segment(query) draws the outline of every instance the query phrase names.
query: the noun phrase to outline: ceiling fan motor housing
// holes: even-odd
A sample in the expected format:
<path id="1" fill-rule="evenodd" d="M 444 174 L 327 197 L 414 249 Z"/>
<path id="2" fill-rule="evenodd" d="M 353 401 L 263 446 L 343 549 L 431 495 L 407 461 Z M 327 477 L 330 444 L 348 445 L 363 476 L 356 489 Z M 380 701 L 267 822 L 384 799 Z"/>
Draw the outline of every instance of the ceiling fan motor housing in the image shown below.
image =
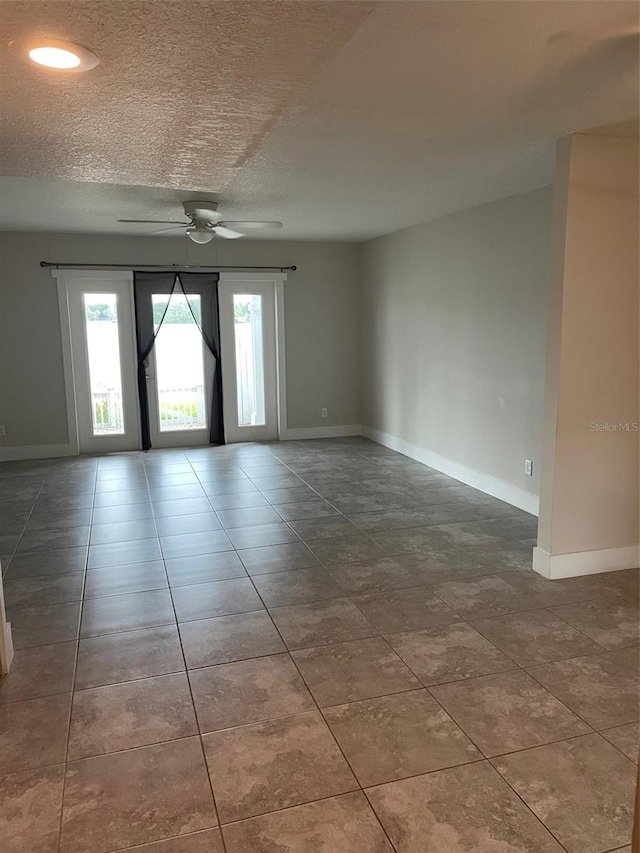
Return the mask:
<path id="1" fill-rule="evenodd" d="M 223 217 L 217 210 L 218 205 L 217 202 L 198 200 L 183 202 L 184 214 L 195 222 L 212 224 L 217 222 Z"/>

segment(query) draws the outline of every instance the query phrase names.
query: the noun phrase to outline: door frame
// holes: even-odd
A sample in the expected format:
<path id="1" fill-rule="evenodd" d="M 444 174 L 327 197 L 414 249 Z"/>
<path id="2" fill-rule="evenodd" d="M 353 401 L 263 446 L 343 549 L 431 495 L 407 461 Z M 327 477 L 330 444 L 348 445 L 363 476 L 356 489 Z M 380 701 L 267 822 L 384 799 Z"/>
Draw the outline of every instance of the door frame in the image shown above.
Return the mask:
<path id="1" fill-rule="evenodd" d="M 275 351 L 277 439 L 282 440 L 287 434 L 287 401 L 286 378 L 285 325 L 284 300 L 284 285 L 287 279 L 287 273 L 266 272 L 242 272 L 220 273 L 219 283 L 273 284 L 275 307 Z M 223 384 L 223 396 L 225 391 Z"/>
<path id="2" fill-rule="evenodd" d="M 58 301 L 62 343 L 63 367 L 69 440 L 70 453 L 80 455 L 80 439 L 78 423 L 78 404 L 73 366 L 73 351 L 71 329 L 71 315 L 69 301 L 70 291 L 76 281 L 106 282 L 110 281 L 129 282 L 128 290 L 130 302 L 131 317 L 135 319 L 135 309 L 133 293 L 133 270 L 105 270 L 57 269 L 52 271 L 52 277 L 57 280 Z M 132 429 L 136 437 L 137 449 L 141 448 L 139 406 L 135 405 L 129 415 L 133 420 Z M 130 332 L 134 356 L 137 350 L 135 322 L 132 322 Z M 122 333 L 127 334 L 123 326 Z M 121 365 L 121 369 L 125 370 L 125 365 Z M 137 367 L 134 362 L 133 369 Z"/>

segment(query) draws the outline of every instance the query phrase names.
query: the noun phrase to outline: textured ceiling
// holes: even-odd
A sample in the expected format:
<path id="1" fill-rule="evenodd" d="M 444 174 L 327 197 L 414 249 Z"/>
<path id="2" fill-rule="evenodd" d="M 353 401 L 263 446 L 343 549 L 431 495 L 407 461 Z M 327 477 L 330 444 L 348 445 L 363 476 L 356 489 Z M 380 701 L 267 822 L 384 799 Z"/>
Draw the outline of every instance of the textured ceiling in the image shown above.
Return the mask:
<path id="1" fill-rule="evenodd" d="M 221 191 L 259 146 L 263 137 L 304 85 L 339 50 L 374 7 L 371 3 L 329 2 L 242 2 L 205 2 L 201 0 L 103 0 L 99 2 L 0 2 L 3 49 L 2 58 L 3 147 L 0 156 L 0 174 L 60 178 L 110 183 Z M 16 60 L 21 40 L 40 36 L 66 39 L 90 48 L 101 58 L 101 64 L 90 72 L 74 75 L 48 71 Z"/>
<path id="2" fill-rule="evenodd" d="M 631 120 L 638 114 L 638 4 L 613 0 L 502 2 L 385 1 L 380 3 L 254 2 L 110 2 L 95 3 L 0 3 L 3 41 L 38 32 L 73 39 L 96 50 L 103 61 L 93 72 L 63 78 L 22 65 L 7 47 L 1 48 L 6 102 L 0 170 L 0 228 L 147 234 L 147 229 L 116 224 L 116 218 L 176 218 L 181 200 L 209 190 L 228 219 L 282 219 L 286 225 L 277 238 L 366 239 L 491 199 L 538 187 L 552 180 L 554 139 L 569 133 Z"/>

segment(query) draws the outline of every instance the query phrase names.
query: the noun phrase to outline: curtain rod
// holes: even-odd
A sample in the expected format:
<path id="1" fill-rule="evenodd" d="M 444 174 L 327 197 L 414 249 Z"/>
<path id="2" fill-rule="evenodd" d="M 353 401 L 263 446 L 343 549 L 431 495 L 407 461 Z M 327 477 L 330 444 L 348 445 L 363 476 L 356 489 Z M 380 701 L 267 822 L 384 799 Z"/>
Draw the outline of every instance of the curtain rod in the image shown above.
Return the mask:
<path id="1" fill-rule="evenodd" d="M 195 269 L 212 271 L 237 270 L 276 271 L 282 272 L 298 270 L 296 265 L 284 266 L 254 266 L 232 265 L 227 266 L 188 264 L 141 264 L 137 265 L 131 264 L 92 264 L 70 263 L 58 263 L 41 261 L 40 266 L 45 268 L 66 269 L 114 269 L 141 270 L 150 269 L 172 271 Z"/>

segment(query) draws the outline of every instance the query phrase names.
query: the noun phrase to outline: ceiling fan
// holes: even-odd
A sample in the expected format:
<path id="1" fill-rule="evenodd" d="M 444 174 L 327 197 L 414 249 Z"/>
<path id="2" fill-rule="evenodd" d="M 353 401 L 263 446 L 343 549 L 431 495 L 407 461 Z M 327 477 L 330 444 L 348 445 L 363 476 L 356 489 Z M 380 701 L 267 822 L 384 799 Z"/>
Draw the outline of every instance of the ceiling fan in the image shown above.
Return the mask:
<path id="1" fill-rule="evenodd" d="M 188 237 L 193 241 L 199 244 L 205 244 L 209 242 L 216 236 L 228 239 L 236 239 L 244 236 L 245 231 L 282 228 L 283 223 L 278 221 L 222 221 L 222 215 L 217 211 L 218 206 L 217 202 L 196 200 L 183 202 L 184 213 L 189 221 L 158 220 L 118 219 L 120 223 L 144 223 L 172 226 L 152 232 L 156 234 L 174 230 L 185 229 Z"/>

